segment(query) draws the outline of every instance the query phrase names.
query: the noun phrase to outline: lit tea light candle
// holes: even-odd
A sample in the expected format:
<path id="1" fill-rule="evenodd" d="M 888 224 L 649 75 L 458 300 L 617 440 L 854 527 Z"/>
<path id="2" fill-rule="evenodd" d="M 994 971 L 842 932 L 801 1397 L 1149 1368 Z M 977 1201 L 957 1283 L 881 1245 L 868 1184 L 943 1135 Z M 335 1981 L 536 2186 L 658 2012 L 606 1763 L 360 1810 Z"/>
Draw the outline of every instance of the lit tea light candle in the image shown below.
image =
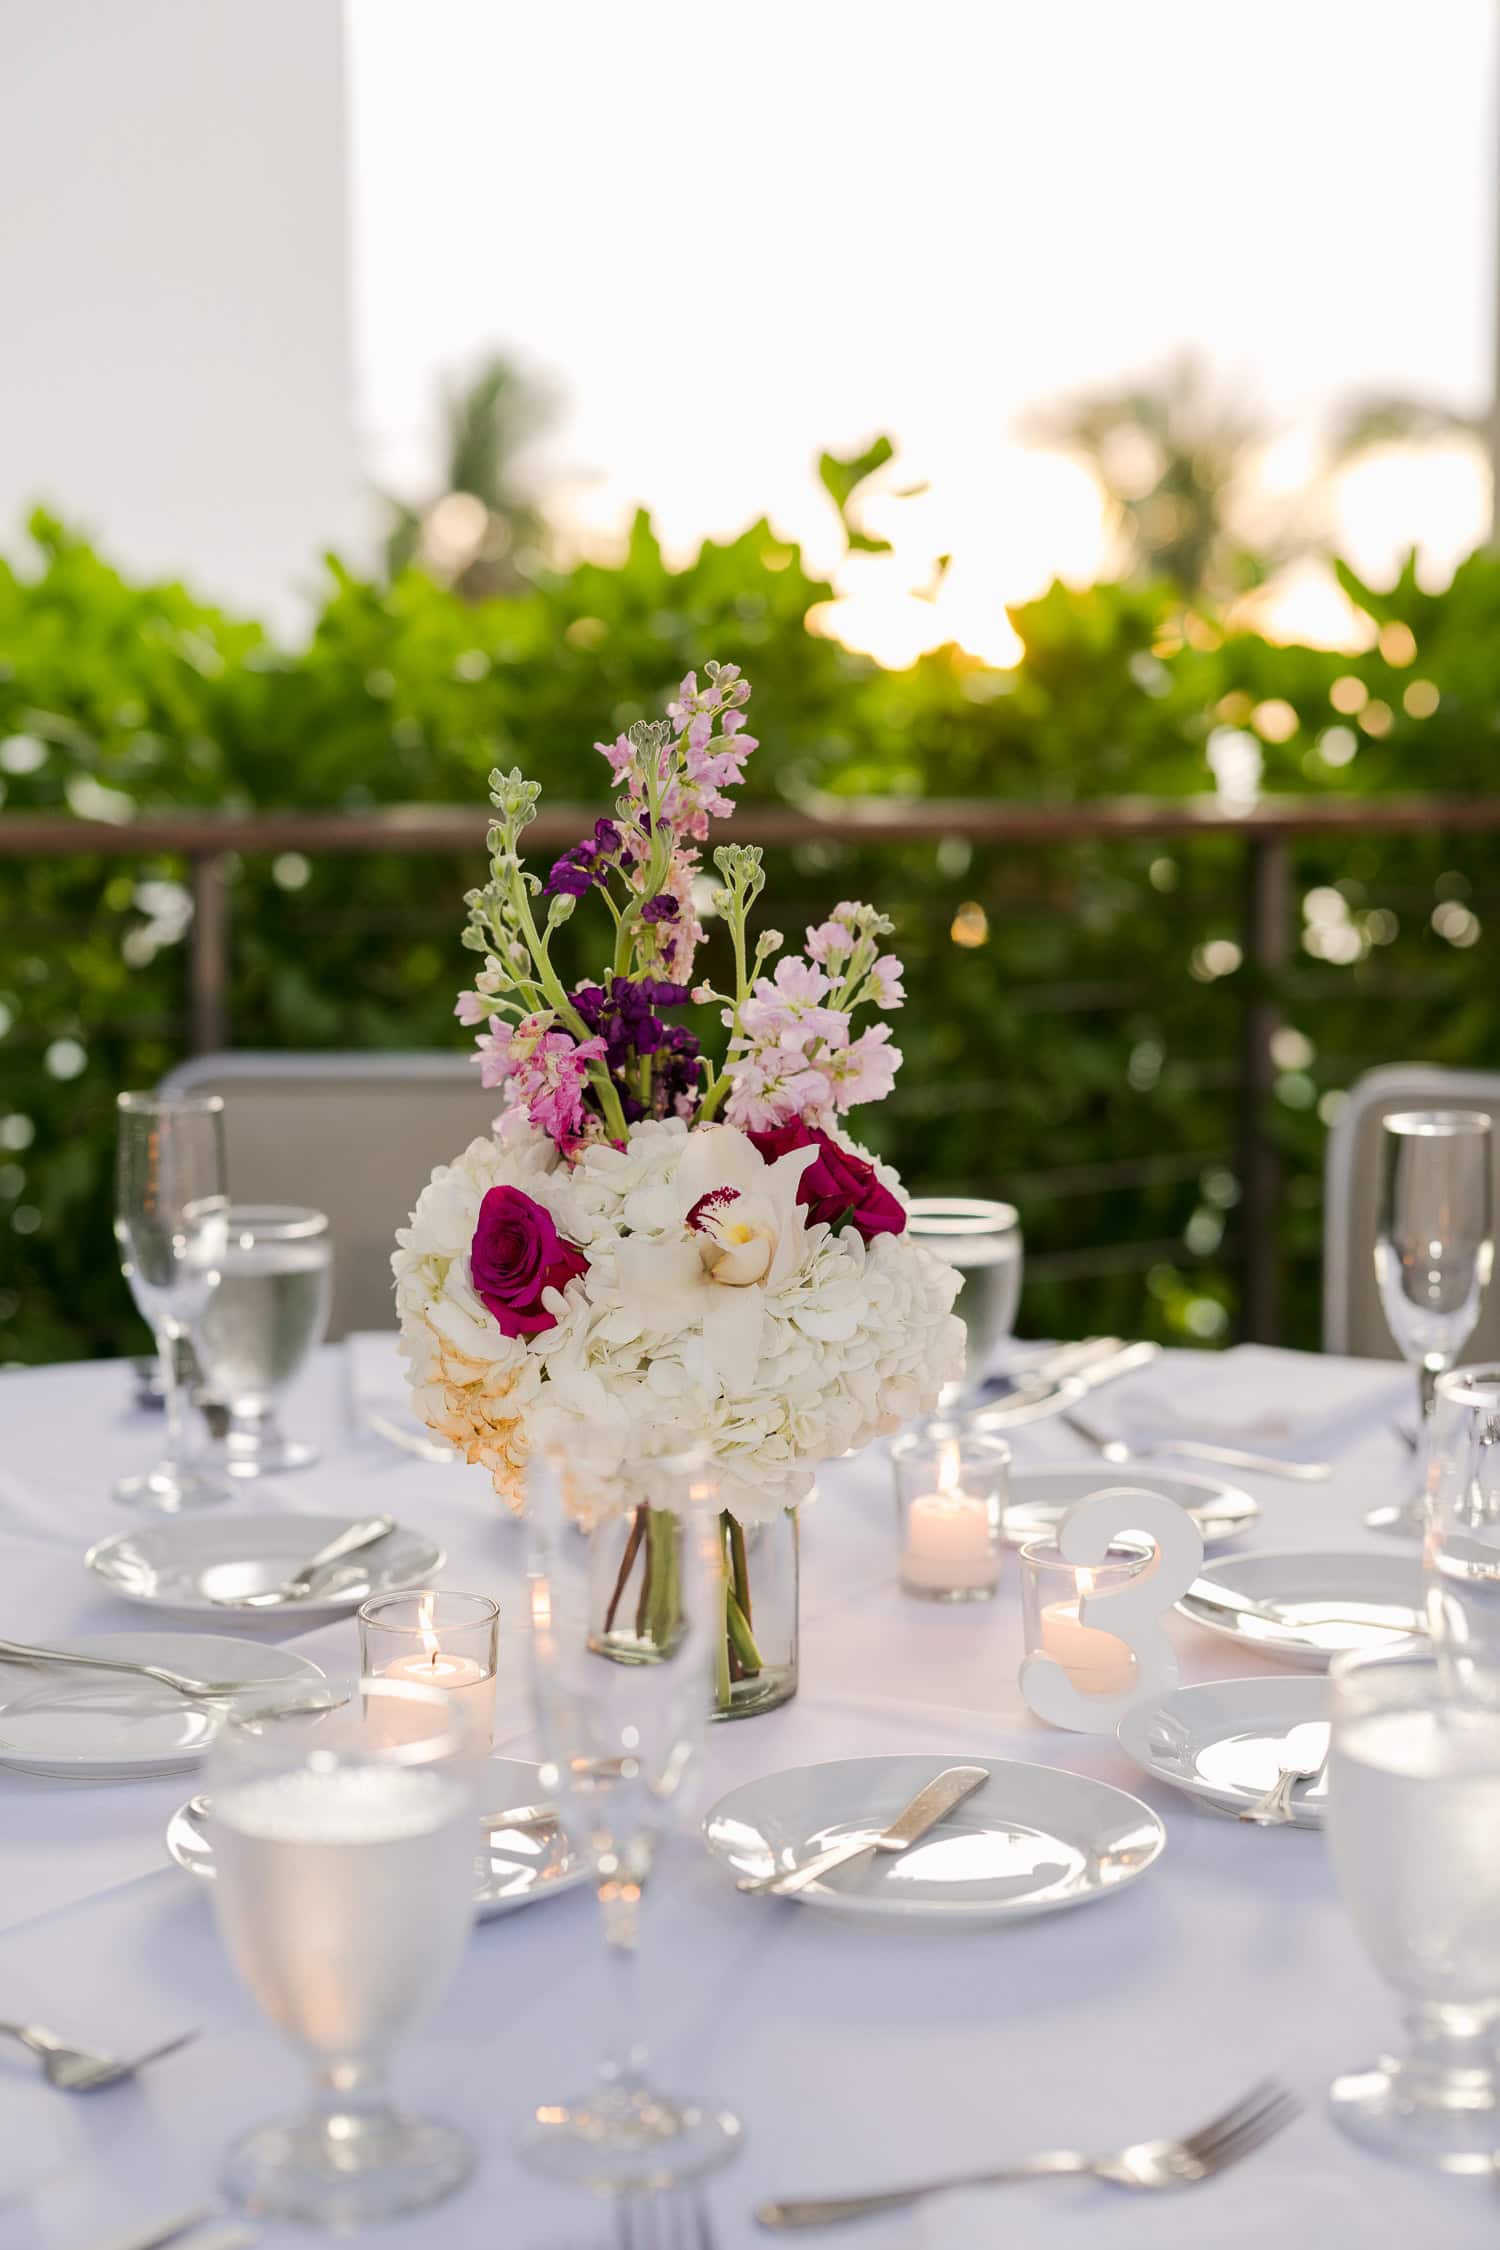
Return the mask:
<path id="1" fill-rule="evenodd" d="M 437 1596 L 426 1592 L 416 1599 L 415 1618 L 401 1636 L 419 1644 L 383 1663 L 367 1665 L 372 1677 L 440 1690 L 451 1698 L 474 1747 L 487 1748 L 493 1744 L 495 1677 L 493 1663 L 487 1665 L 476 1657 L 445 1646 L 436 1620 Z M 392 1708 L 386 1726 L 399 1729 L 404 1721 L 401 1709 Z M 366 1656 L 375 1654 L 375 1643 L 367 1636 Z"/>
<path id="2" fill-rule="evenodd" d="M 952 1437 L 939 1446 L 935 1491 L 918 1493 L 906 1505 L 901 1571 L 902 1584 L 924 1593 L 967 1595 L 992 1593 L 999 1581 L 1000 1562 L 991 1503 L 963 1489 L 960 1441 Z"/>

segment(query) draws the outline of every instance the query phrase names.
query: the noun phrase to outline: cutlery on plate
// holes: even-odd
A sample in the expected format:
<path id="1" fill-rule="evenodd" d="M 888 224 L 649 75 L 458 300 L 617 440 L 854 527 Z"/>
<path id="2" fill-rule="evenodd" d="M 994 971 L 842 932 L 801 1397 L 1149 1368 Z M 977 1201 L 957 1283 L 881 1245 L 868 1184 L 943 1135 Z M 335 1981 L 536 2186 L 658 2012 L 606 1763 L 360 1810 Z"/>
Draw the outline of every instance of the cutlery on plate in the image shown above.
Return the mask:
<path id="1" fill-rule="evenodd" d="M 1271 1625 L 1282 1632 L 1331 1625 L 1386 1630 L 1400 1637 L 1410 1637 L 1427 1632 L 1424 1618 L 1415 1610 L 1388 1619 L 1376 1613 L 1382 1605 L 1373 1603 L 1359 1614 L 1297 1600 L 1297 1610 L 1304 1612 L 1319 1606 L 1321 1614 L 1290 1617 L 1285 1608 L 1245 1596 L 1205 1579 L 1195 1579 L 1177 1605 L 1190 1617 L 1194 1614 L 1188 1604 L 1230 1617 L 1246 1617 Z"/>
<path id="2" fill-rule="evenodd" d="M 1148 2141 L 1098 2156 L 1070 2150 L 1045 2151 L 1005 2167 L 920 2182 L 872 2194 L 778 2201 L 760 2205 L 754 2213 L 758 2225 L 773 2231 L 828 2225 L 905 2207 L 953 2189 L 985 2187 L 1050 2176 L 1086 2175 L 1131 2190 L 1162 2191 L 1195 2185 L 1229 2169 L 1270 2141 L 1300 2114 L 1301 2102 L 1275 2081 L 1267 2080 L 1193 2134 L 1176 2139 Z"/>
<path id="3" fill-rule="evenodd" d="M 71 2092 L 91 2092 L 134 2075 L 144 2067 L 180 2049 L 199 2036 L 195 2029 L 132 2058 L 122 2059 L 73 2046 L 42 2026 L 0 2022 L 0 2034 L 14 2038 L 41 2061 L 44 2074 L 49 2084 Z"/>
<path id="4" fill-rule="evenodd" d="M 1304 1782 L 1313 1787 L 1324 1777 L 1328 1761 L 1326 1749 L 1323 1758 L 1314 1766 L 1293 1765 L 1283 1768 L 1276 1783 L 1253 1803 L 1239 1810 L 1237 1816 L 1240 1821 L 1260 1825 L 1291 1825 L 1295 1819 L 1293 1793 L 1297 1785 Z"/>
<path id="5" fill-rule="evenodd" d="M 1324 1461 L 1293 1461 L 1270 1455 L 1189 1439 L 1154 1439 L 1132 1445 L 1100 1431 L 1073 1407 L 1064 1410 L 1061 1419 L 1110 1463 L 1120 1465 L 1166 1457 L 1193 1459 L 1299 1482 L 1325 1482 L 1332 1476 L 1331 1464 Z"/>
<path id="6" fill-rule="evenodd" d="M 880 1834 L 849 1838 L 825 1849 L 798 1867 L 774 1870 L 769 1876 L 741 1879 L 737 1887 L 743 1892 L 793 1896 L 830 1872 L 874 1852 L 901 1854 L 990 1778 L 987 1767 L 957 1766 L 947 1769 L 926 1784 Z"/>
<path id="7" fill-rule="evenodd" d="M 0 1640 L 0 1660 L 40 1666 L 79 1667 L 148 1678 L 186 1696 L 207 1699 L 221 1698 L 279 1684 L 274 1681 L 206 1681 L 180 1674 L 169 1668 L 147 1663 Z"/>
<path id="8" fill-rule="evenodd" d="M 1152 1364 L 1159 1357 L 1161 1347 L 1153 1341 L 1145 1340 L 1117 1346 L 1112 1352 L 1091 1361 L 1075 1371 L 1075 1379 L 1086 1392 L 1101 1388 L 1119 1378 Z"/>
<path id="9" fill-rule="evenodd" d="M 335 1564 L 364 1551 L 390 1536 L 396 1527 L 394 1518 L 380 1516 L 356 1522 L 313 1554 L 305 1563 L 278 1586 L 236 1596 L 209 1596 L 216 1605 L 235 1609 L 275 1607 L 304 1600 L 314 1591 L 316 1580 L 321 1573 Z"/>

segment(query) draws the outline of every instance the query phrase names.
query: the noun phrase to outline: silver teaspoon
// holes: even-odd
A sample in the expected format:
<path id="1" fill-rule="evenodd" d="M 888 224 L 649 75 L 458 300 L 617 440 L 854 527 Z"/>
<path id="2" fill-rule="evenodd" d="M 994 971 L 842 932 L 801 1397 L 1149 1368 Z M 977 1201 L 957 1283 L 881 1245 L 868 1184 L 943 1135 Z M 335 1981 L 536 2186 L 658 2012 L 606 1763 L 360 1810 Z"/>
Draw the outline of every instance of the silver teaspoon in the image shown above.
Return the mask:
<path id="1" fill-rule="evenodd" d="M 389 1536 L 395 1528 L 394 1518 L 382 1516 L 355 1523 L 321 1548 L 296 1571 L 278 1586 L 251 1593 L 235 1595 L 208 1595 L 215 1605 L 235 1609 L 276 1607 L 304 1600 L 313 1592 L 315 1580 L 327 1568 L 375 1545 Z"/>

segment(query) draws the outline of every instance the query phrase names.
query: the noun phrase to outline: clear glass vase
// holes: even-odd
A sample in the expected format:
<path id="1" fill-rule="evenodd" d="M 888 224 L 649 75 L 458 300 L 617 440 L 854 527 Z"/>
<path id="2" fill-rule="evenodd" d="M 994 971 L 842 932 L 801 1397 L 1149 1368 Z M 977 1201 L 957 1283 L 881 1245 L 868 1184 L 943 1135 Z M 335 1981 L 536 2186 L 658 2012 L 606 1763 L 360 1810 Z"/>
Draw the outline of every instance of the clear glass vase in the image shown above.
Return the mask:
<path id="1" fill-rule="evenodd" d="M 799 1519 L 794 1507 L 761 1524 L 744 1525 L 726 1509 L 718 1519 L 724 1559 L 723 1582 L 724 1628 L 717 1650 L 710 1716 L 731 1720 L 778 1708 L 797 1693 L 799 1617 Z M 670 1653 L 679 1624 L 676 1525 L 671 1512 L 641 1504 L 627 1514 L 606 1519 L 591 1533 L 589 1644 L 597 1651 L 627 1665 L 660 1662 Z"/>

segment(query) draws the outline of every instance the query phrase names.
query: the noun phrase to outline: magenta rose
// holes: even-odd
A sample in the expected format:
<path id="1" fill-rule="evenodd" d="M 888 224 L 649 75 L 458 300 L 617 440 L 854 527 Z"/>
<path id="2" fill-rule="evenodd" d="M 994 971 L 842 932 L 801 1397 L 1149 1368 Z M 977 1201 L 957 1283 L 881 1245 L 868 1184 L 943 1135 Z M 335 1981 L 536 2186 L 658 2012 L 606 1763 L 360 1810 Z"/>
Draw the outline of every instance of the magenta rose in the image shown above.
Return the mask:
<path id="1" fill-rule="evenodd" d="M 483 1198 L 471 1246 L 470 1273 L 475 1290 L 506 1336 L 531 1335 L 554 1328 L 557 1316 L 541 1302 L 545 1289 L 561 1289 L 588 1270 L 589 1261 L 578 1247 L 561 1239 L 549 1211 L 523 1192 L 509 1185 L 492 1187 Z"/>
<path id="2" fill-rule="evenodd" d="M 872 1164 L 842 1147 L 825 1131 L 797 1121 L 747 1135 L 767 1163 L 798 1149 L 814 1145 L 820 1153 L 802 1175 L 798 1189 L 798 1203 L 807 1210 L 809 1223 L 852 1224 L 866 1242 L 881 1234 L 898 1234 L 906 1228 L 906 1211 L 898 1199 L 880 1183 Z"/>

